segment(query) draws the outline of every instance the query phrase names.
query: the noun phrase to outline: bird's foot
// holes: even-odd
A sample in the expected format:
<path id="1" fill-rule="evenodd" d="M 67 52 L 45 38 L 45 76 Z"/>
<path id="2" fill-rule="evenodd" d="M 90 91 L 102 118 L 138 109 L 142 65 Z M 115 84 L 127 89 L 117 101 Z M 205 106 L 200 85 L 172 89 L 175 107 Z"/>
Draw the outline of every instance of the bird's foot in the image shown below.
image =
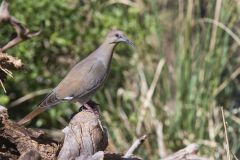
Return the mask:
<path id="1" fill-rule="evenodd" d="M 84 106 L 81 106 L 80 111 L 84 110 L 87 111 L 88 111 L 94 114 L 99 118 L 100 115 L 99 114 L 98 108 L 97 108 L 99 104 L 95 103 L 95 102 L 91 100 L 86 103 L 82 105 Z"/>

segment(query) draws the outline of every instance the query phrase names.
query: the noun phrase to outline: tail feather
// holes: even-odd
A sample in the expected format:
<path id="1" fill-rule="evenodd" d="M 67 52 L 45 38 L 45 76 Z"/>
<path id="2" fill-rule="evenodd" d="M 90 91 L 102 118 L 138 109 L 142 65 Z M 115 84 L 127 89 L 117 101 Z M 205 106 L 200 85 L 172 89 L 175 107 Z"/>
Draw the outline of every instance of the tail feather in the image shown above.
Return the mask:
<path id="1" fill-rule="evenodd" d="M 38 106 L 38 107 L 28 114 L 22 119 L 17 123 L 20 125 L 22 125 L 28 122 L 41 113 L 45 111 L 48 107 L 42 106 Z"/>

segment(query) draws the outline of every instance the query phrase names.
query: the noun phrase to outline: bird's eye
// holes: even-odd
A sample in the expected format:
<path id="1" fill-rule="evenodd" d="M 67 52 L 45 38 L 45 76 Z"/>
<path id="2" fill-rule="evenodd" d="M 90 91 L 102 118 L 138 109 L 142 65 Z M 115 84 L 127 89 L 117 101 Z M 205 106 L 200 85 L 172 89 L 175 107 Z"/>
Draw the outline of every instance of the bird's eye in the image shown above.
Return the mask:
<path id="1" fill-rule="evenodd" d="M 120 35 L 119 34 L 115 34 L 116 37 L 119 38 L 120 38 Z"/>

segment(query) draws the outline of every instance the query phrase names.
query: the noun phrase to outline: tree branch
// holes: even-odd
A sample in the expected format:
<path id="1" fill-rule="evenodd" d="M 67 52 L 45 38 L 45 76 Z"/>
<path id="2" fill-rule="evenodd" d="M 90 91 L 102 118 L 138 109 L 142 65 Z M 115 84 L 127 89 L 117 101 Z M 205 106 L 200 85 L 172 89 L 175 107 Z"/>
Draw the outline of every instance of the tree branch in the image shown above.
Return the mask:
<path id="1" fill-rule="evenodd" d="M 207 158 L 201 157 L 196 155 L 196 152 L 197 154 L 199 148 L 197 144 L 191 144 L 186 147 L 174 153 L 163 159 L 164 160 L 194 160 L 192 159 L 197 160 L 207 160 Z"/>
<path id="2" fill-rule="evenodd" d="M 0 6 L 0 24 L 3 23 L 9 24 L 10 25 L 14 28 L 15 32 L 16 32 L 15 37 L 11 38 L 7 43 L 2 46 L 0 46 L 0 82 L 5 92 L 6 92 L 4 85 L 3 87 L 3 82 L 7 75 L 12 76 L 10 69 L 11 70 L 17 70 L 22 68 L 23 66 L 23 64 L 20 59 L 13 57 L 3 53 L 4 52 L 8 49 L 9 49 L 26 40 L 35 36 L 39 35 L 41 32 L 41 30 L 32 32 L 27 28 L 22 25 L 16 18 L 10 15 L 9 10 L 9 4 L 7 0 L 2 0 L 2 2 Z"/>
<path id="3" fill-rule="evenodd" d="M 17 19 L 9 14 L 9 10 L 8 7 L 9 5 L 7 1 L 5 0 L 3 0 L 0 7 L 0 23 L 8 23 L 14 28 L 16 32 L 16 36 L 8 42 L 2 47 L 1 46 L 0 51 L 1 53 L 7 50 L 8 49 L 13 47 L 21 42 L 38 35 L 42 32 L 40 31 L 42 30 L 36 31 L 31 32 L 28 28 L 24 27 Z"/>
<path id="4" fill-rule="evenodd" d="M 143 136 L 136 140 L 125 154 L 124 157 L 124 158 L 128 158 L 133 155 L 134 152 L 139 148 L 141 144 L 143 144 L 147 137 L 147 135 L 143 135 Z"/>

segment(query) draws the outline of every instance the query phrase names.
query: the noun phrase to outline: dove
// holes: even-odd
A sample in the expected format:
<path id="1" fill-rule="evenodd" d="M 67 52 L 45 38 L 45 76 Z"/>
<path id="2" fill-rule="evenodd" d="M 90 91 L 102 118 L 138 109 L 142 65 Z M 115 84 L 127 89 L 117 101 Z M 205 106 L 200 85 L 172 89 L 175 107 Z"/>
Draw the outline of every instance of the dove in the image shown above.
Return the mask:
<path id="1" fill-rule="evenodd" d="M 87 102 L 91 100 L 91 98 L 96 92 L 104 83 L 109 73 L 111 64 L 112 57 L 115 47 L 121 42 L 125 42 L 126 44 L 133 45 L 132 41 L 127 38 L 122 31 L 114 29 L 114 30 L 109 31 L 106 37 L 100 46 L 96 50 L 91 53 L 85 58 L 74 66 L 57 86 L 49 93 L 35 109 L 18 122 L 19 125 L 22 125 L 28 122 L 41 113 L 55 105 L 65 101 L 76 103 L 77 102 L 81 103 L 86 109 L 92 111 L 91 106 Z"/>

